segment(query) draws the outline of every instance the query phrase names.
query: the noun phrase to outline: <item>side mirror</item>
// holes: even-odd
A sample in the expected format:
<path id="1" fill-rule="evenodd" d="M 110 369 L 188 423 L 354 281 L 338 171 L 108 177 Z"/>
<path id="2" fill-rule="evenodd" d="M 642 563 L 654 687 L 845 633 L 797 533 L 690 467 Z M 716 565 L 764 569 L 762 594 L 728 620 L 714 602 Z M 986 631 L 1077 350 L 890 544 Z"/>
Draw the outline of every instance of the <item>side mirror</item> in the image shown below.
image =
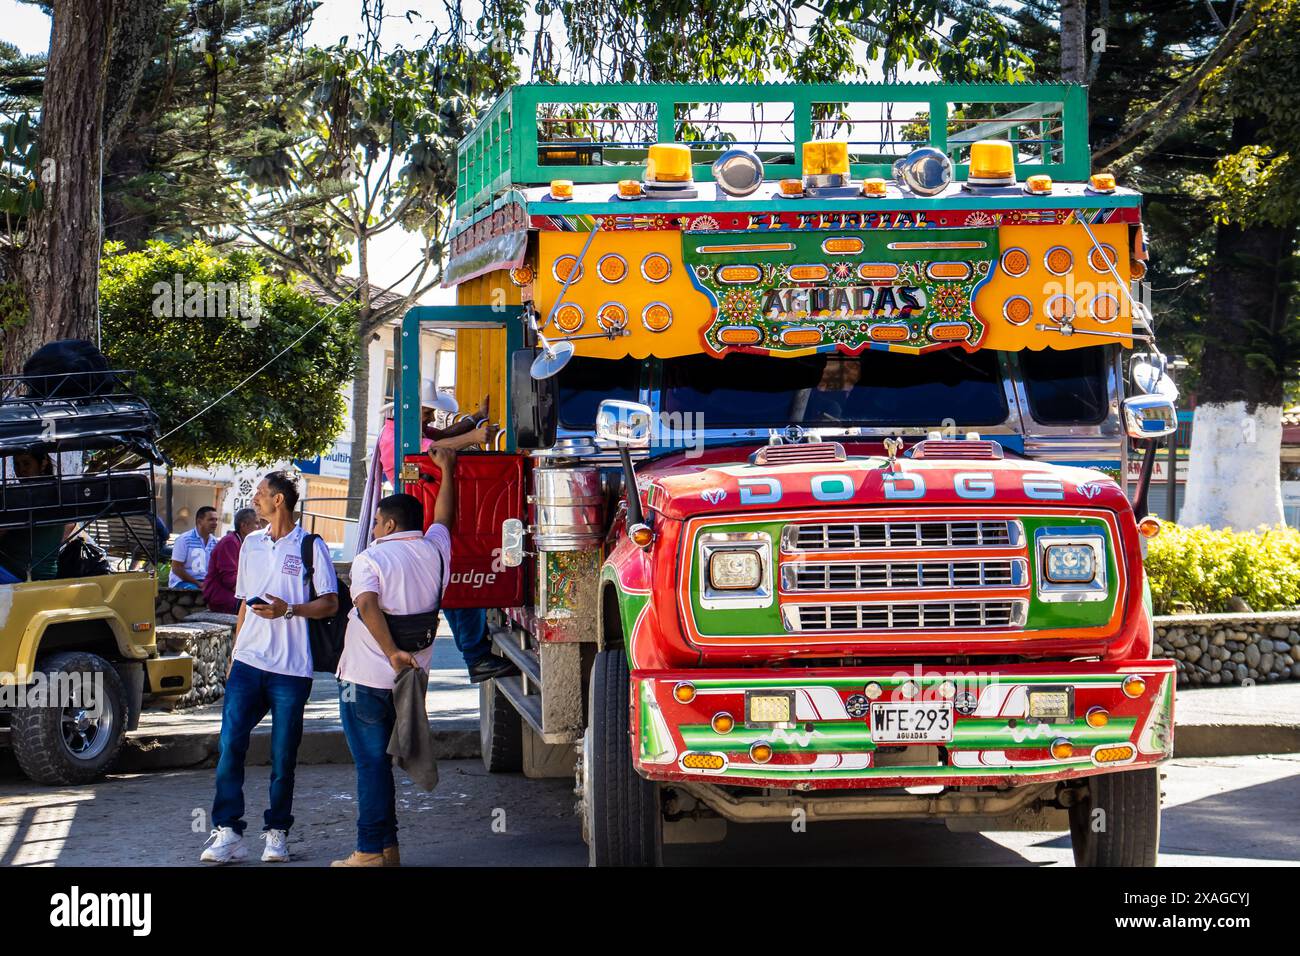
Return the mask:
<path id="1" fill-rule="evenodd" d="M 558 408 L 556 382 L 554 378 L 536 379 L 531 374 L 531 366 L 535 357 L 534 349 L 520 349 L 511 354 L 510 382 L 511 414 L 517 448 L 522 450 L 552 447 L 556 441 Z"/>
<path id="2" fill-rule="evenodd" d="M 1157 439 L 1168 435 L 1177 430 L 1178 424 L 1176 408 L 1173 400 L 1162 395 L 1149 394 L 1131 397 L 1124 400 L 1123 407 L 1127 436 L 1136 439 Z"/>
<path id="3" fill-rule="evenodd" d="M 647 448 L 650 444 L 653 418 L 653 413 L 649 407 L 643 404 L 621 400 L 608 399 L 600 403 L 595 422 L 597 439 L 627 447 Z"/>
<path id="4" fill-rule="evenodd" d="M 523 544 L 525 528 L 523 522 L 516 518 L 510 518 L 502 522 L 502 541 L 500 557 L 502 565 L 507 568 L 514 568 L 522 565 L 525 553 Z"/>

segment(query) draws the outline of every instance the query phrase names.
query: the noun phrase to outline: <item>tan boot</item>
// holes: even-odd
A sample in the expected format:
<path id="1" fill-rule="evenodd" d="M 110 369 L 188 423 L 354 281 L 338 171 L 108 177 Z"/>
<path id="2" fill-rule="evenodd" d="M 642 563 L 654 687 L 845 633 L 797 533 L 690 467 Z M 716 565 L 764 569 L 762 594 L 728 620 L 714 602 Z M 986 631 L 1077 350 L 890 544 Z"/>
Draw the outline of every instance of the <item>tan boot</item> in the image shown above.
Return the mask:
<path id="1" fill-rule="evenodd" d="M 347 859 L 331 861 L 330 867 L 381 867 L 387 864 L 383 853 L 365 853 L 355 850 Z"/>
<path id="2" fill-rule="evenodd" d="M 388 867 L 401 867 L 400 853 L 398 845 L 391 845 L 393 846 L 384 847 L 382 853 L 383 866 Z"/>

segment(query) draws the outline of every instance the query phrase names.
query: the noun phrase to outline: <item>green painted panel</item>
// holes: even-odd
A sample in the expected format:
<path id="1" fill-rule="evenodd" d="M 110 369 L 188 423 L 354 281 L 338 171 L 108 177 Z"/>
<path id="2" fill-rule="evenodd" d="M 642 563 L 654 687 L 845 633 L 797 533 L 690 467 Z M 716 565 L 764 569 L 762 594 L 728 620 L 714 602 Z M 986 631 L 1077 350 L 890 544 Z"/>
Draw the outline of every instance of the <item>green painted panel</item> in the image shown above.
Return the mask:
<path id="1" fill-rule="evenodd" d="M 773 595 L 771 605 L 763 608 L 704 609 L 700 603 L 702 569 L 698 560 L 698 538 L 689 543 L 692 550 L 690 589 L 692 603 L 700 633 L 709 636 L 741 636 L 759 634 L 782 634 L 785 630 L 780 618 L 776 594 L 777 589 L 775 579 L 780 531 L 784 523 L 753 521 L 711 525 L 701 530 L 709 532 L 767 532 L 772 544 L 772 557 L 768 583 Z"/>
<path id="2" fill-rule="evenodd" d="M 1107 622 L 1112 614 L 1117 593 L 1124 583 L 1119 581 L 1114 546 L 1107 525 L 1101 519 L 1061 516 L 1047 517 L 1025 517 L 1023 522 L 1028 544 L 1030 579 L 1035 585 L 1032 590 L 1025 630 L 1101 626 Z M 1106 569 L 1109 594 L 1106 600 L 1091 602 L 1044 602 L 1038 598 L 1036 585 L 1039 573 L 1035 543 L 1035 532 L 1043 527 L 1095 530 L 1101 533 L 1106 542 Z"/>

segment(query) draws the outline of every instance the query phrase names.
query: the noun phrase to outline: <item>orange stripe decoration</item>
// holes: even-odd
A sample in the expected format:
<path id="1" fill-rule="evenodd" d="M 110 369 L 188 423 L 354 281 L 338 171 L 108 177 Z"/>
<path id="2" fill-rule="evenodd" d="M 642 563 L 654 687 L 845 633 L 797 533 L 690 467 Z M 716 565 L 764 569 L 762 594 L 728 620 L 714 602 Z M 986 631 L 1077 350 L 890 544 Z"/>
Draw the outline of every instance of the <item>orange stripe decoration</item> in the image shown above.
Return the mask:
<path id="1" fill-rule="evenodd" d="M 701 246 L 696 250 L 702 254 L 728 254 L 752 252 L 786 252 L 793 251 L 795 244 L 788 242 L 770 243 L 734 244 Z"/>
<path id="2" fill-rule="evenodd" d="M 890 242 L 887 247 L 891 250 L 901 251 L 924 250 L 952 250 L 956 249 L 967 250 L 977 250 L 986 248 L 987 243 L 982 240 L 935 240 L 931 241 L 902 241 Z"/>

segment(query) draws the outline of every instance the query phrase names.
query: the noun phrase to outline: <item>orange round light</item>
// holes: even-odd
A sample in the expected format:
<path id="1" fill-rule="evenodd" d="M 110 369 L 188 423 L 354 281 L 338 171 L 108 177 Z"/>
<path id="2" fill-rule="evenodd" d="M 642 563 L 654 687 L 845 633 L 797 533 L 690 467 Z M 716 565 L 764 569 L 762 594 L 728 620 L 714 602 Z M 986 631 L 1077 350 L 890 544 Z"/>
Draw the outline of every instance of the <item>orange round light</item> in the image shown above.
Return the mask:
<path id="1" fill-rule="evenodd" d="M 734 719 L 729 713 L 721 712 L 713 716 L 711 723 L 713 730 L 719 734 L 725 734 L 729 733 L 734 729 L 735 723 Z"/>
<path id="2" fill-rule="evenodd" d="M 864 196 L 872 198 L 884 198 L 887 194 L 887 181 L 882 178 L 867 178 L 862 181 L 861 191 Z"/>
<path id="3" fill-rule="evenodd" d="M 573 195 L 573 181 L 567 180 L 553 180 L 550 184 L 550 194 L 553 199 L 571 199 Z"/>
<path id="4" fill-rule="evenodd" d="M 1093 190 L 1097 192 L 1107 193 L 1115 191 L 1116 186 L 1116 180 L 1114 175 L 1110 173 L 1095 173 L 1090 178 L 1090 185 Z"/>
<path id="5" fill-rule="evenodd" d="M 683 681 L 676 684 L 673 689 L 673 695 L 676 700 L 681 703 L 689 703 L 693 701 L 696 695 L 696 691 L 695 687 L 692 683 Z"/>
<path id="6" fill-rule="evenodd" d="M 1124 694 L 1130 698 L 1138 698 L 1145 692 L 1146 684 L 1145 679 L 1138 675 L 1130 675 L 1125 678 L 1122 687 Z"/>
<path id="7" fill-rule="evenodd" d="M 1059 276 L 1069 272 L 1073 265 L 1073 254 L 1066 248 L 1058 246 L 1051 249 L 1046 253 L 1044 261 L 1049 272 Z"/>
<path id="8" fill-rule="evenodd" d="M 1161 522 L 1155 515 L 1148 515 L 1137 521 L 1137 527 L 1140 534 L 1144 537 L 1149 538 L 1153 538 L 1159 534 L 1161 530 Z"/>
<path id="9" fill-rule="evenodd" d="M 616 330 L 626 328 L 628 320 L 627 309 L 619 303 L 607 303 L 602 306 L 597 315 L 598 325 L 607 330 Z"/>
<path id="10" fill-rule="evenodd" d="M 567 333 L 575 332 L 582 326 L 585 316 L 580 306 L 572 303 L 565 303 L 555 313 L 555 322 L 558 328 Z"/>
<path id="11" fill-rule="evenodd" d="M 534 279 L 534 272 L 530 265 L 525 264 L 514 268 L 510 270 L 510 278 L 513 284 L 519 287 L 523 287 L 532 283 Z"/>
<path id="12" fill-rule="evenodd" d="M 899 273 L 899 266 L 891 263 L 862 263 L 857 270 L 859 278 L 866 280 L 891 280 L 897 277 Z"/>
<path id="13" fill-rule="evenodd" d="M 828 278 L 829 270 L 827 266 L 818 264 L 810 265 L 792 265 L 787 268 L 788 277 L 794 281 L 822 281 Z"/>
<path id="14" fill-rule="evenodd" d="M 763 272 L 760 266 L 751 264 L 734 264 L 719 267 L 716 274 L 719 281 L 725 284 L 746 284 L 758 282 L 762 277 Z"/>
<path id="15" fill-rule="evenodd" d="M 1098 729 L 1107 726 L 1110 718 L 1108 712 L 1102 707 L 1093 707 L 1087 711 L 1085 719 L 1089 726 Z"/>
<path id="16" fill-rule="evenodd" d="M 627 263 L 621 256 L 614 254 L 607 254 L 599 259 L 597 265 L 597 272 L 606 283 L 618 283 L 627 275 Z"/>
<path id="17" fill-rule="evenodd" d="M 802 179 L 783 179 L 779 181 L 779 190 L 782 195 L 787 196 L 802 196 L 804 191 Z"/>
<path id="18" fill-rule="evenodd" d="M 642 314 L 643 325 L 652 332 L 662 332 L 671 326 L 673 316 L 670 308 L 664 303 L 655 302 L 646 306 Z"/>
<path id="19" fill-rule="evenodd" d="M 718 337 L 721 343 L 731 345 L 751 345 L 756 344 L 762 340 L 762 332 L 754 326 L 737 326 L 719 330 Z"/>
<path id="20" fill-rule="evenodd" d="M 1002 258 L 1002 268 L 1005 273 L 1013 277 L 1023 276 L 1029 270 L 1030 260 L 1028 255 L 1024 250 L 1017 248 L 1006 250 Z"/>
<path id="21" fill-rule="evenodd" d="M 822 340 L 822 332 L 815 328 L 789 329 L 781 333 L 782 344 L 793 346 L 819 344 Z"/>
<path id="22" fill-rule="evenodd" d="M 1050 749 L 1051 755 L 1058 760 L 1064 760 L 1073 756 L 1074 749 L 1072 744 L 1067 738 L 1058 738 L 1052 742 Z"/>
<path id="23" fill-rule="evenodd" d="M 769 762 L 773 755 L 773 749 L 770 744 L 763 742 L 757 742 L 751 746 L 749 753 L 751 760 L 755 763 L 763 764 Z"/>
<path id="24" fill-rule="evenodd" d="M 864 247 L 863 239 L 853 237 L 836 237 L 824 240 L 822 244 L 822 251 L 828 254 L 856 254 L 862 252 Z"/>
<path id="25" fill-rule="evenodd" d="M 620 180 L 618 184 L 618 194 L 622 197 L 640 197 L 643 192 L 642 185 L 639 181 L 633 180 Z"/>
<path id="26" fill-rule="evenodd" d="M 577 267 L 578 271 L 573 280 L 575 283 L 581 279 L 583 271 L 578 265 L 577 257 L 570 255 L 564 255 L 559 257 L 554 261 L 552 269 L 553 276 L 560 284 L 568 281 L 571 272 Z"/>
<path id="27" fill-rule="evenodd" d="M 1141 280 L 1145 275 L 1147 270 L 1147 266 L 1145 262 L 1140 260 L 1134 260 L 1130 265 L 1130 275 L 1132 279 Z"/>
<path id="28" fill-rule="evenodd" d="M 644 278 L 651 282 L 656 283 L 663 282 L 671 275 L 671 264 L 668 258 L 663 254 L 655 253 L 644 257 L 641 266 L 641 271 Z"/>
<path id="29" fill-rule="evenodd" d="M 1004 318 L 1010 323 L 1017 326 L 1021 326 L 1025 324 L 1032 318 L 1033 308 L 1030 300 L 1023 296 L 1013 296 L 1006 300 L 1003 309 Z"/>
<path id="30" fill-rule="evenodd" d="M 653 542 L 654 536 L 653 530 L 647 525 L 643 524 L 634 524 L 628 531 L 629 539 L 636 545 L 643 548 L 648 546 Z"/>
<path id="31" fill-rule="evenodd" d="M 1117 261 L 1117 254 L 1115 248 L 1107 244 L 1103 244 L 1100 248 L 1094 247 L 1089 253 L 1088 257 L 1089 263 L 1093 270 L 1100 273 L 1109 274 L 1111 266 L 1115 265 Z"/>
<path id="32" fill-rule="evenodd" d="M 1047 306 L 1048 315 L 1055 321 L 1059 323 L 1073 320 L 1075 313 L 1075 302 L 1066 295 L 1057 295 L 1048 301 Z"/>
<path id="33" fill-rule="evenodd" d="M 1051 193 L 1053 187 L 1053 183 L 1051 177 L 1045 174 L 1036 174 L 1028 177 L 1025 184 L 1026 191 L 1032 194 L 1042 195 Z"/>
<path id="34" fill-rule="evenodd" d="M 1120 315 L 1120 304 L 1117 297 L 1108 293 L 1102 293 L 1093 298 L 1090 305 L 1090 311 L 1094 319 L 1104 324 L 1114 321 Z"/>

